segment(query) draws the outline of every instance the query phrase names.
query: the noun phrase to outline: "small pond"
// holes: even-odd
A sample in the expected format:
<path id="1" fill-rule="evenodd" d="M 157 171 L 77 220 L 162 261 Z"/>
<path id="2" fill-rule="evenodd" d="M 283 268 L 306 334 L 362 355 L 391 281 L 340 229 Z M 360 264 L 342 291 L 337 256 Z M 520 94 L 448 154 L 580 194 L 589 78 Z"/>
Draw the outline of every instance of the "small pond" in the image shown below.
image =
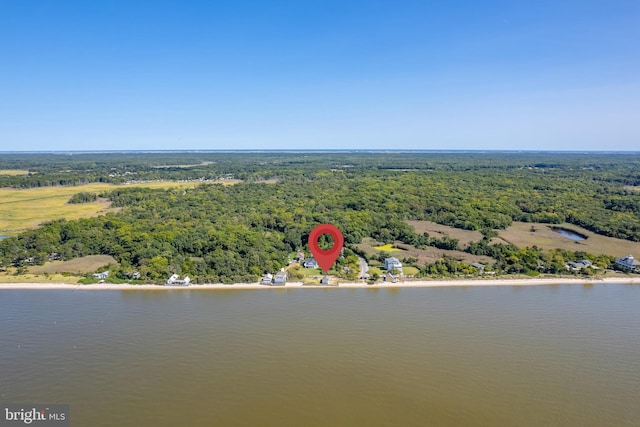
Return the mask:
<path id="1" fill-rule="evenodd" d="M 588 237 L 571 230 L 563 228 L 556 227 L 552 227 L 552 230 L 557 233 L 564 237 L 574 240 L 579 241 L 584 240 Z"/>

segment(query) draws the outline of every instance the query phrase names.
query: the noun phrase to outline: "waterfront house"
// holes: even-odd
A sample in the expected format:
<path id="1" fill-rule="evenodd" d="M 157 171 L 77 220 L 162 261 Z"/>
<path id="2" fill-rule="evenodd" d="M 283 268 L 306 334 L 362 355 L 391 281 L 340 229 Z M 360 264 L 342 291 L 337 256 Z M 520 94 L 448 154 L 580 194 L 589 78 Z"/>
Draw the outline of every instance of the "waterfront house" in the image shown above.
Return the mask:
<path id="1" fill-rule="evenodd" d="M 633 272 L 640 272 L 640 262 L 633 257 L 631 254 L 623 258 L 619 258 L 615 260 L 615 264 L 624 269 L 629 270 Z"/>
<path id="2" fill-rule="evenodd" d="M 389 257 L 384 260 L 384 263 L 385 269 L 390 271 L 395 268 L 396 269 L 400 270 L 402 269 L 402 265 L 398 259 L 394 257 Z"/>
<path id="3" fill-rule="evenodd" d="M 277 273 L 276 274 L 273 281 L 273 285 L 285 286 L 287 278 L 287 273 L 283 269 Z"/>
<path id="4" fill-rule="evenodd" d="M 588 260 L 579 260 L 581 261 L 573 262 L 567 262 L 565 265 L 568 270 L 574 271 L 578 271 L 584 268 L 593 266 L 592 265 L 592 263 Z"/>
<path id="5" fill-rule="evenodd" d="M 263 276 L 260 282 L 260 284 L 267 285 L 271 285 L 273 282 L 273 275 L 269 273 L 268 273 L 264 276 Z"/>
<path id="6" fill-rule="evenodd" d="M 109 272 L 108 271 L 104 271 L 104 272 L 92 274 L 92 277 L 103 280 L 109 277 Z"/>
<path id="7" fill-rule="evenodd" d="M 304 262 L 304 268 L 318 268 L 318 264 L 316 259 L 312 257 L 311 258 L 307 258 Z"/>
<path id="8" fill-rule="evenodd" d="M 331 283 L 331 278 L 329 276 L 325 276 L 320 280 L 320 284 L 323 285 L 330 285 Z"/>
<path id="9" fill-rule="evenodd" d="M 167 281 L 165 285 L 170 286 L 189 286 L 190 282 L 190 278 L 189 277 L 185 275 L 184 279 L 180 279 L 178 275 L 177 274 L 173 274 Z"/>

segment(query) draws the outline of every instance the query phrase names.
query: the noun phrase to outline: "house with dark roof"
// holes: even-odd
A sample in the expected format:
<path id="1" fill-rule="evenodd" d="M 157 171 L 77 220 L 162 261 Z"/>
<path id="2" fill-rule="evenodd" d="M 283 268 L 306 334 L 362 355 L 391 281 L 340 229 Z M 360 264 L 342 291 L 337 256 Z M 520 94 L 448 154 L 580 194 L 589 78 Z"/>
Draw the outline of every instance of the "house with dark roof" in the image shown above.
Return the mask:
<path id="1" fill-rule="evenodd" d="M 303 266 L 304 266 L 304 268 L 318 268 L 318 263 L 316 259 L 312 257 L 305 259 Z"/>
<path id="2" fill-rule="evenodd" d="M 584 268 L 588 267 L 592 267 L 592 263 L 588 260 L 579 260 L 581 261 L 573 262 L 567 262 L 565 265 L 568 270 L 574 271 L 578 271 Z"/>

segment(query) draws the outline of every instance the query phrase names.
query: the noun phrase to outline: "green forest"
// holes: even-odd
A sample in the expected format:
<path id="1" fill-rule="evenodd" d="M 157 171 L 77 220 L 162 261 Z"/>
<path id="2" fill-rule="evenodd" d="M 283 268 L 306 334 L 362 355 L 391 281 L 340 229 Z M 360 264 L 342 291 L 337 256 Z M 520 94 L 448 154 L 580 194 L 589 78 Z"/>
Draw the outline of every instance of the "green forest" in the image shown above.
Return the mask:
<path id="1" fill-rule="evenodd" d="M 412 246 L 462 250 L 475 255 L 488 255 L 496 261 L 490 268 L 499 274 L 567 273 L 563 263 L 587 257 L 606 267 L 614 259 L 606 254 L 587 254 L 576 251 L 543 251 L 535 247 L 525 248 L 490 241 L 501 230 L 516 221 L 557 224 L 567 222 L 605 236 L 640 242 L 640 154 L 520 153 L 181 153 L 2 154 L 0 168 L 29 170 L 26 176 L 0 176 L 0 187 L 27 188 L 101 182 L 121 183 L 160 180 L 203 181 L 202 185 L 187 189 L 122 188 L 99 195 L 79 192 L 69 203 L 85 203 L 101 196 L 120 212 L 71 221 L 55 220 L 0 242 L 0 261 L 3 266 L 23 267 L 28 262 L 43 264 L 55 253 L 57 258 L 66 260 L 88 255 L 111 255 L 120 263 L 113 273 L 123 278 L 138 270 L 142 281 L 162 282 L 169 273 L 187 274 L 197 283 L 254 281 L 262 274 L 286 266 L 291 253 L 305 248 L 309 231 L 320 223 L 334 223 L 345 236 L 346 264 L 352 264 L 358 251 L 354 245 L 369 237 L 383 243 L 401 242 Z M 462 229 L 480 231 L 484 237 L 462 249 L 456 240 L 417 233 L 405 220 L 426 220 Z M 413 262 L 423 276 L 474 272 L 466 265 L 447 258 L 423 265 Z M 226 186 L 205 182 L 232 177 L 243 182 Z"/>

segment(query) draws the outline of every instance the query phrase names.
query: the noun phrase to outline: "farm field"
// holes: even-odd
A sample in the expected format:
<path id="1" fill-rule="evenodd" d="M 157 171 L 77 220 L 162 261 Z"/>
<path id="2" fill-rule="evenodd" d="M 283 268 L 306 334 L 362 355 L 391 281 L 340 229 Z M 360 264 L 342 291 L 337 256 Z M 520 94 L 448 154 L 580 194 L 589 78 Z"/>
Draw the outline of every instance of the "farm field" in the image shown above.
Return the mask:
<path id="1" fill-rule="evenodd" d="M 459 246 L 463 248 L 467 247 L 470 242 L 481 240 L 484 236 L 479 231 L 469 230 L 465 230 L 439 224 L 429 221 L 410 220 L 406 222 L 413 227 L 418 234 L 422 234 L 426 231 L 431 237 L 438 238 L 447 237 L 457 239 L 459 242 Z"/>
<path id="2" fill-rule="evenodd" d="M 62 186 L 22 189 L 4 188 L 0 189 L 0 236 L 13 236 L 26 229 L 35 228 L 43 222 L 64 218 L 69 220 L 99 215 L 111 212 L 117 212 L 117 209 L 111 209 L 109 201 L 99 198 L 96 202 L 81 204 L 67 204 L 71 196 L 80 192 L 87 192 L 98 193 L 123 188 L 141 187 L 166 189 L 175 187 L 182 188 L 191 188 L 202 184 L 198 182 L 184 182 L 161 181 L 136 184 L 117 185 L 98 183 L 76 186 Z M 232 185 L 238 181 L 227 180 L 219 182 L 225 185 Z"/>
<path id="3" fill-rule="evenodd" d="M 640 242 L 635 242 L 599 235 L 577 226 L 570 224 L 557 224 L 515 222 L 505 230 L 498 231 L 500 238 L 516 246 L 522 247 L 535 245 L 544 250 L 557 248 L 573 251 L 582 251 L 597 254 L 605 254 L 620 257 L 630 254 L 640 254 Z M 552 230 L 551 226 L 574 230 L 587 238 L 584 240 L 576 241 L 563 236 Z M 531 232 L 532 226 L 537 231 Z"/>

